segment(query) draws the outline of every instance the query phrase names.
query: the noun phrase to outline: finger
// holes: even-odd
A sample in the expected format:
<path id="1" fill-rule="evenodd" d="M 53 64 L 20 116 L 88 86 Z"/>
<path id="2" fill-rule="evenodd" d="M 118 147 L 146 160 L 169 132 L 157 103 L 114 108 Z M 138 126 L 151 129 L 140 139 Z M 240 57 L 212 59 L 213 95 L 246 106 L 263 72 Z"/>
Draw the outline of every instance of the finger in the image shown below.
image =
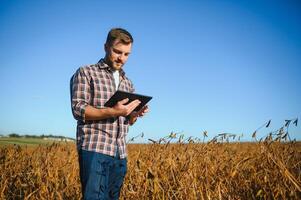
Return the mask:
<path id="1" fill-rule="evenodd" d="M 148 108 L 144 109 L 142 109 L 138 112 L 138 116 L 141 117 L 145 116 L 148 111 Z"/>
<path id="2" fill-rule="evenodd" d="M 141 102 L 139 100 L 135 100 L 133 101 L 127 105 L 129 110 L 130 110 L 131 113 Z"/>
<path id="3" fill-rule="evenodd" d="M 139 105 L 141 102 L 139 100 L 135 100 L 128 104 L 129 108 L 130 107 L 134 105 L 135 107 Z"/>
<path id="4" fill-rule="evenodd" d="M 148 109 L 146 110 L 145 110 L 139 115 L 144 116 L 147 112 L 148 114 Z"/>
<path id="5" fill-rule="evenodd" d="M 138 117 L 138 112 L 134 111 L 131 113 L 132 117 Z"/>
<path id="6" fill-rule="evenodd" d="M 125 99 L 124 99 L 118 102 L 118 104 L 124 105 L 125 104 L 130 100 L 127 98 Z"/>
<path id="7" fill-rule="evenodd" d="M 146 105 L 142 107 L 138 112 L 141 114 L 145 112 L 148 112 L 148 106 Z"/>
<path id="8" fill-rule="evenodd" d="M 145 111 L 143 112 L 148 112 L 149 110 L 149 109 L 148 105 L 146 105 L 143 110 Z"/>
<path id="9" fill-rule="evenodd" d="M 144 110 L 141 114 L 143 116 L 147 113 L 148 113 L 149 110 L 148 109 Z"/>

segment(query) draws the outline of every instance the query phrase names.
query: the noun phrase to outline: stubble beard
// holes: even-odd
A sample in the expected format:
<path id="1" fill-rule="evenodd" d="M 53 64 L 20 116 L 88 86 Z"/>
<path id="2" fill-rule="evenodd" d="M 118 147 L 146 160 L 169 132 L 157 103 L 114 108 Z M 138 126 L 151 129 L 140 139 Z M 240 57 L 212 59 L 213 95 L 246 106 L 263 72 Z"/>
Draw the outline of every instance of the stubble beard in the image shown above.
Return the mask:
<path id="1" fill-rule="evenodd" d="M 105 57 L 105 62 L 108 66 L 114 70 L 119 70 L 123 67 L 124 63 L 113 61 L 113 63 L 110 59 L 106 58 Z"/>

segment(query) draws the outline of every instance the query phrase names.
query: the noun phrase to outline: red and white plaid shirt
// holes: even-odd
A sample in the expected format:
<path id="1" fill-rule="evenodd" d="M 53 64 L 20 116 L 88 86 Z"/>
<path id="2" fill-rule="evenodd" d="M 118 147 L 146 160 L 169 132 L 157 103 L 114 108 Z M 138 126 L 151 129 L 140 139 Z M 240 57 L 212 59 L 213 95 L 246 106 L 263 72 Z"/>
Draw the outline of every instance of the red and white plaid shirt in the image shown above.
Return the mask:
<path id="1" fill-rule="evenodd" d="M 118 117 L 101 120 L 85 121 L 84 116 L 86 106 L 90 105 L 96 108 L 105 108 L 104 103 L 116 92 L 115 82 L 111 68 L 101 59 L 97 64 L 80 67 L 72 77 L 70 82 L 71 102 L 73 116 L 77 121 L 77 147 L 84 150 L 97 152 L 115 157 L 116 146 L 118 147 L 120 158 L 127 158 L 126 141 L 126 136 L 128 132 L 129 124 L 129 120 L 125 117 Z M 121 90 L 133 93 L 134 89 L 132 82 L 126 77 L 124 72 L 121 68 L 120 73 L 120 82 L 117 90 Z"/>

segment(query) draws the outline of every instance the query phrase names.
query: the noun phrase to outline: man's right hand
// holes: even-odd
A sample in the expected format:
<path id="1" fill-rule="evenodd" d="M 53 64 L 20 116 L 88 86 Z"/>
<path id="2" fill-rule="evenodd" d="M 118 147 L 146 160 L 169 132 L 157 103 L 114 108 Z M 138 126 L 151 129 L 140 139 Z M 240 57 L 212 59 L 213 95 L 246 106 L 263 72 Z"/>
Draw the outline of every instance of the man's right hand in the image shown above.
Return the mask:
<path id="1" fill-rule="evenodd" d="M 132 113 L 135 108 L 141 103 L 139 100 L 135 100 L 131 102 L 128 104 L 127 104 L 129 100 L 127 97 L 126 99 L 124 99 L 118 102 L 113 108 L 116 112 L 117 116 L 123 116 L 125 117 Z"/>

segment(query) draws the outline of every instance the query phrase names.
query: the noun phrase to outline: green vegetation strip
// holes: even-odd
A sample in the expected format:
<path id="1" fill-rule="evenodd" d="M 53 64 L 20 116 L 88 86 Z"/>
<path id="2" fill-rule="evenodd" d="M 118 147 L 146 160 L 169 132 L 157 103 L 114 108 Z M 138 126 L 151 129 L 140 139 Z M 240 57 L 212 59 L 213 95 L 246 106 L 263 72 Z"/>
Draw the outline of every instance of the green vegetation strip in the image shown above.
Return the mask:
<path id="1" fill-rule="evenodd" d="M 47 144 L 51 144 L 55 142 L 56 143 L 61 141 L 51 140 L 46 140 L 34 138 L 14 138 L 2 137 L 4 138 L 0 138 L 0 145 L 15 145 L 13 144 L 20 145 L 32 145 Z"/>

